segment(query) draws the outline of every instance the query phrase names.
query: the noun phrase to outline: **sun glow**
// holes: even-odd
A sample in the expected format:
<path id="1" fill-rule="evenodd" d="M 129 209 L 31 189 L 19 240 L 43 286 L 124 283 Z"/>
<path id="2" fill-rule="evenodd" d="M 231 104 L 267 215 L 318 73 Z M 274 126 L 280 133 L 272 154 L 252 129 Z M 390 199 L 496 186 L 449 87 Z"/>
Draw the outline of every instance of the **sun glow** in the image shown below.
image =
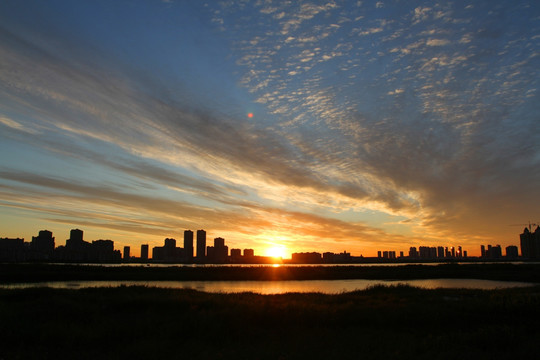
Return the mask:
<path id="1" fill-rule="evenodd" d="M 270 247 L 265 250 L 265 255 L 270 257 L 279 258 L 284 258 L 286 254 L 286 248 L 282 246 L 273 246 L 275 247 Z"/>

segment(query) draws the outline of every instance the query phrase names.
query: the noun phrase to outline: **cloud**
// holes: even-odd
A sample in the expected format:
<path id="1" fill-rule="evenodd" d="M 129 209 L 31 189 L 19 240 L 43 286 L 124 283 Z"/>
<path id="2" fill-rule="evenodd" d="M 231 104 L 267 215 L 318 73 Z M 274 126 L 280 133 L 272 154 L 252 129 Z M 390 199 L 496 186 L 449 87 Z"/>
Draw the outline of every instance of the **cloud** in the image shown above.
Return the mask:
<path id="1" fill-rule="evenodd" d="M 0 116 L 0 124 L 1 124 L 12 129 L 13 129 L 26 133 L 34 134 L 37 132 L 36 131 L 25 126 L 18 122 L 3 116 Z"/>
<path id="2" fill-rule="evenodd" d="M 68 178 L 60 180 L 45 171 L 38 175 L 43 187 L 69 192 L 70 201 L 78 196 L 98 204 L 98 192 L 108 197 L 127 212 L 142 204 L 160 216 L 168 211 L 185 213 L 182 221 L 212 217 L 211 204 L 230 222 L 238 221 L 249 232 L 248 217 L 255 215 L 265 229 L 280 223 L 291 232 L 304 232 L 299 227 L 310 222 L 348 228 L 347 239 L 356 231 L 367 236 L 372 231 L 349 221 L 335 222 L 313 215 L 320 211 L 346 212 L 369 208 L 414 219 L 414 231 L 429 230 L 430 236 L 482 236 L 484 225 L 505 223 L 505 217 L 528 217 L 538 202 L 538 130 L 538 56 L 534 51 L 539 29 L 525 25 L 533 15 L 516 8 L 523 21 L 505 15 L 506 6 L 496 7 L 481 3 L 465 10 L 456 4 L 435 4 L 404 9 L 391 6 L 349 7 L 333 2 L 325 5 L 286 3 L 233 3 L 209 6 L 209 11 L 220 20 L 222 42 L 231 48 L 225 57 L 216 56 L 216 64 L 231 59 L 239 78 L 237 83 L 224 82 L 211 100 L 196 90 L 198 84 L 174 77 L 163 82 L 155 73 L 134 70 L 105 52 L 79 53 L 86 43 L 72 47 L 57 40 L 58 53 L 50 42 L 6 30 L 0 32 L 1 59 L 0 86 L 3 114 L 0 121 L 7 135 L 22 139 L 21 130 L 40 129 L 36 143 L 69 162 L 76 159 L 135 182 L 173 192 L 179 201 L 158 198 L 153 205 L 146 194 L 124 194 L 109 183 L 73 187 Z M 251 98 L 262 114 L 257 120 L 246 121 L 240 115 Z M 3 167 L 12 182 L 32 184 L 29 174 L 15 176 Z M 323 228 L 311 224 L 309 236 L 331 236 Z M 298 220 L 298 228 L 275 219 Z M 225 95 L 242 93 L 237 104 Z M 101 146 L 105 149 L 85 153 L 85 147 Z M 192 208 L 197 201 L 207 205 L 204 210 Z M 109 158 L 107 144 L 119 152 Z M 264 209 L 254 209 L 255 202 L 265 204 Z M 231 209 L 241 209 L 238 217 Z M 53 36 L 45 32 L 40 39 Z"/>
<path id="3" fill-rule="evenodd" d="M 391 95 L 396 95 L 400 94 L 404 92 L 404 89 L 397 89 L 390 91 L 386 94 Z"/>
<path id="4" fill-rule="evenodd" d="M 252 204 L 244 204 L 234 209 L 217 211 L 211 208 L 188 204 L 179 199 L 170 199 L 134 194 L 122 189 L 95 184 L 75 184 L 67 179 L 39 176 L 32 174 L 1 171 L 2 179 L 14 182 L 15 185 L 0 185 L 1 203 L 5 206 L 42 213 L 47 220 L 62 223 L 141 234 L 165 237 L 180 231 L 177 229 L 205 227 L 218 234 L 233 232 L 249 237 L 259 234 L 272 233 L 287 234 L 289 248 L 300 248 L 311 241 L 338 243 L 342 242 L 345 247 L 359 249 L 370 244 L 374 246 L 385 239 L 390 242 L 407 241 L 404 237 L 389 234 L 382 230 L 359 223 L 350 223 L 311 214 Z M 140 217 L 126 216 L 139 208 Z M 14 191 L 24 193 L 24 196 L 12 196 Z M 88 209 L 82 211 L 75 208 Z"/>
<path id="5" fill-rule="evenodd" d="M 450 43 L 451 42 L 445 39 L 428 39 L 426 43 L 427 46 L 442 46 L 446 45 Z"/>

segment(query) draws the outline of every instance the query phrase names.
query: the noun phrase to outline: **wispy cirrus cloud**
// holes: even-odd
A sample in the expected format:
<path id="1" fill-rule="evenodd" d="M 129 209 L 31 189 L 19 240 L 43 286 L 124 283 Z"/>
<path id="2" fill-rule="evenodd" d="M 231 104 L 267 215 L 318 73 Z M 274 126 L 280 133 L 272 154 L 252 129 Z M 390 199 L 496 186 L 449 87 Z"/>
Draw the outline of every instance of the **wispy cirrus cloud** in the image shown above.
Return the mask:
<path id="1" fill-rule="evenodd" d="M 203 44 L 209 41 L 199 30 L 171 41 L 182 51 L 140 38 L 140 61 L 121 56 L 135 48 L 126 41 L 95 52 L 89 39 L 58 38 L 54 31 L 17 31 L 17 25 L 5 25 L 0 32 L 1 123 L 4 138 L 29 146 L 25 151 L 42 149 L 72 170 L 71 181 L 79 181 L 93 169 L 100 173 L 95 179 L 81 180 L 89 186 L 75 188 L 48 168 L 36 170 L 42 191 L 65 192 L 71 202 L 78 196 L 98 206 L 98 194 L 109 198 L 127 214 L 142 204 L 149 213 L 181 212 L 161 229 L 190 225 L 209 217 L 211 226 L 222 226 L 215 213 L 223 213 L 223 222 L 237 223 L 245 234 L 278 227 L 289 233 L 303 233 L 307 238 L 343 236 L 352 241 L 354 231 L 367 243 L 375 244 L 376 226 L 368 225 L 363 213 L 366 209 L 409 219 L 408 239 L 453 237 L 478 239 L 489 223 L 519 222 L 534 212 L 538 199 L 538 87 L 540 26 L 537 6 L 520 1 L 510 9 L 504 2 L 444 3 L 417 1 L 407 4 L 331 1 L 302 3 L 234 2 L 205 5 L 192 26 L 209 26 L 224 48 L 209 51 L 187 46 L 183 39 L 192 37 Z M 31 182 L 31 172 L 22 165 L 5 161 L 0 164 L 11 185 L 5 194 L 25 191 L 12 183 L 40 186 Z M 170 3 L 163 22 L 173 34 L 176 22 L 191 28 L 173 16 L 176 3 Z M 180 64 L 164 76 L 159 65 L 145 66 L 160 57 Z M 242 116 L 248 106 L 260 111 L 252 120 Z M 343 220 L 349 210 L 358 216 L 359 221 Z M 212 55 L 189 60 L 193 51 Z M 299 226 L 290 226 L 279 218 L 292 218 Z M 190 72 L 209 76 L 198 82 Z M 113 220 L 103 210 L 103 221 L 109 224 Z M 231 67 L 235 76 L 224 75 Z M 181 10 L 194 11 L 196 4 Z M 380 233 L 387 243 L 390 237 Z"/>

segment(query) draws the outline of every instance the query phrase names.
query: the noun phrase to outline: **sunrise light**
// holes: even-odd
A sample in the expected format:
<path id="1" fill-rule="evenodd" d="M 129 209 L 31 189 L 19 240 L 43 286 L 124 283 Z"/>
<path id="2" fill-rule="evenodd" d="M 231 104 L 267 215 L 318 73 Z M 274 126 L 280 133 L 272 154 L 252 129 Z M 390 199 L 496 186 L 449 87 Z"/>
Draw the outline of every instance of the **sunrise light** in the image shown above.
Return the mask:
<path id="1" fill-rule="evenodd" d="M 277 258 L 283 258 L 285 257 L 287 252 L 285 247 L 283 246 L 273 246 L 275 247 L 270 247 L 265 250 L 265 255 L 270 257 Z"/>

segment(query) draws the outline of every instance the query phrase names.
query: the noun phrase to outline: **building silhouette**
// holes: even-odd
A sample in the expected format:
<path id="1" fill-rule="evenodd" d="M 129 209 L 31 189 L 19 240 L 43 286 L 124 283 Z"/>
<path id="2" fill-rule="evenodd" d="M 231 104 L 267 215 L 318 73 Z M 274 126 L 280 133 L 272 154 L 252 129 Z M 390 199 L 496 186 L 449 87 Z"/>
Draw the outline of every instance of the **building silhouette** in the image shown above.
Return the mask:
<path id="1" fill-rule="evenodd" d="M 22 238 L 0 238 L 0 261 L 5 262 L 18 262 L 26 260 L 26 255 L 24 239 Z"/>
<path id="2" fill-rule="evenodd" d="M 185 230 L 184 233 L 184 250 L 186 258 L 186 261 L 191 262 L 193 259 L 193 231 L 189 230 Z"/>
<path id="3" fill-rule="evenodd" d="M 66 240 L 66 245 L 62 252 L 61 256 L 62 260 L 67 261 L 81 262 L 85 261 L 89 261 L 90 243 L 83 240 L 83 231 L 79 229 L 72 229 L 70 232 L 70 238 Z"/>
<path id="4" fill-rule="evenodd" d="M 149 250 L 149 245 L 147 244 L 143 244 L 141 245 L 141 249 L 140 256 L 141 260 L 148 260 Z"/>
<path id="5" fill-rule="evenodd" d="M 129 260 L 131 258 L 130 253 L 130 246 L 124 246 L 123 259 L 125 260 Z"/>
<path id="6" fill-rule="evenodd" d="M 322 258 L 320 253 L 316 252 L 304 252 L 302 253 L 292 253 L 291 258 L 291 262 L 294 263 L 308 263 L 306 264 L 315 263 L 320 263 L 322 262 Z"/>
<path id="7" fill-rule="evenodd" d="M 53 258 L 55 246 L 55 239 L 52 235 L 52 232 L 47 230 L 40 230 L 38 236 L 32 237 L 32 241 L 30 247 L 32 251 L 32 258 L 39 260 L 50 260 Z"/>
<path id="8" fill-rule="evenodd" d="M 483 244 L 481 247 L 481 257 L 485 259 L 495 260 L 497 259 L 501 259 L 502 257 L 502 250 L 500 245 L 492 246 L 494 245 L 487 245 L 487 250 Z"/>
<path id="9" fill-rule="evenodd" d="M 243 260 L 242 256 L 242 252 L 241 249 L 231 249 L 230 252 L 231 263 L 239 263 Z"/>
<path id="10" fill-rule="evenodd" d="M 114 251 L 114 242 L 111 240 L 103 240 L 101 239 L 93 241 L 89 247 L 89 251 L 86 260 L 92 262 L 115 262 L 120 261 L 121 255 L 119 250 Z"/>
<path id="11" fill-rule="evenodd" d="M 518 247 L 514 245 L 512 245 L 506 247 L 506 257 L 510 259 L 517 259 L 519 255 L 518 254 Z"/>
<path id="12" fill-rule="evenodd" d="M 223 263 L 227 262 L 228 258 L 228 248 L 225 244 L 224 238 L 219 237 L 214 239 L 214 247 L 208 246 L 207 249 L 207 262 L 212 263 Z"/>
<path id="13" fill-rule="evenodd" d="M 323 253 L 322 258 L 323 262 L 328 263 L 346 263 L 351 262 L 351 254 L 345 251 L 341 253 L 336 254 L 331 252 L 327 252 Z"/>
<path id="14" fill-rule="evenodd" d="M 72 229 L 70 232 L 70 239 L 67 240 L 66 245 L 67 246 L 75 246 L 84 242 L 83 237 L 83 231 L 79 229 Z"/>
<path id="15" fill-rule="evenodd" d="M 530 228 L 525 227 L 523 232 L 520 236 L 520 242 L 522 257 L 526 259 L 540 259 L 540 226 L 537 226 L 536 230 L 533 233 Z"/>
<path id="16" fill-rule="evenodd" d="M 169 262 L 171 263 L 176 262 L 181 262 L 185 261 L 184 252 L 183 248 L 176 247 L 176 240 L 173 238 L 165 238 L 163 247 L 154 247 L 152 250 L 152 259 L 156 261 Z"/>
<path id="17" fill-rule="evenodd" d="M 206 255 L 206 231 L 202 230 L 197 230 L 196 237 L 196 257 L 199 261 L 203 261 L 205 259 Z"/>
<path id="18" fill-rule="evenodd" d="M 114 249 L 114 242 L 111 240 L 95 240 L 91 242 L 84 241 L 83 236 L 83 231 L 79 229 L 72 229 L 70 232 L 70 238 L 66 240 L 66 245 L 57 247 L 54 252 L 54 258 L 56 261 L 71 262 L 91 262 L 100 263 L 119 262 L 121 259 L 121 252 Z"/>

